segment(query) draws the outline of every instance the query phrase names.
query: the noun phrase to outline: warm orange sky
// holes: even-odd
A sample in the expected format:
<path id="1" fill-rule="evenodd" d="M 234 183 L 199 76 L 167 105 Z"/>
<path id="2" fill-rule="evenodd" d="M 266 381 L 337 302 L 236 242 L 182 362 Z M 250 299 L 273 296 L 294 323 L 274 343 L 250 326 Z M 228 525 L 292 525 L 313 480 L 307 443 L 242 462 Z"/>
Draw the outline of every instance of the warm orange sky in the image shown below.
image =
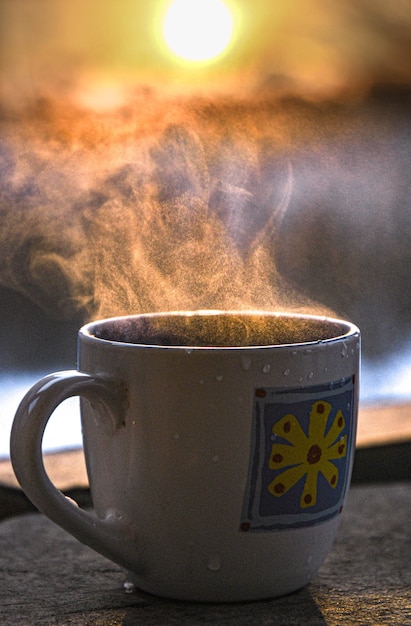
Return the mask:
<path id="1" fill-rule="evenodd" d="M 0 0 L 1 85 L 3 92 L 33 90 L 51 76 L 61 83 L 77 81 L 79 76 L 87 77 L 91 74 L 107 81 L 126 77 L 139 82 L 151 81 L 196 86 L 209 80 L 216 84 L 235 84 L 241 72 L 241 85 L 253 89 L 272 76 L 284 76 L 303 89 L 325 91 L 349 84 L 361 84 L 378 79 L 411 80 L 411 9 L 409 0 L 297 0 L 227 0 L 237 16 L 236 38 L 230 52 L 207 67 L 187 67 L 175 60 L 161 43 L 161 18 L 170 0 Z"/>

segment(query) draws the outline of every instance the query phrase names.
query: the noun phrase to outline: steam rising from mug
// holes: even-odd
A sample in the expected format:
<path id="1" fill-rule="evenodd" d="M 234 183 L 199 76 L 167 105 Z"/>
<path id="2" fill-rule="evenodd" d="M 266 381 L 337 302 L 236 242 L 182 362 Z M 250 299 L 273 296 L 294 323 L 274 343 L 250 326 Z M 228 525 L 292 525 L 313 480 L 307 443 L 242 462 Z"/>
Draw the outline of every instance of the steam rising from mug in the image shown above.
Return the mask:
<path id="1" fill-rule="evenodd" d="M 300 308 L 305 302 L 282 283 L 275 267 L 273 252 L 280 225 L 292 195 L 293 172 L 290 160 L 278 148 L 275 137 L 266 135 L 270 121 L 269 110 L 254 117 L 251 111 L 232 109 L 232 105 L 213 110 L 211 102 L 199 102 L 195 116 L 191 107 L 157 100 L 152 93 L 149 107 L 145 93 L 134 98 L 132 107 L 124 110 L 113 129 L 113 117 L 96 119 L 92 114 L 47 100 L 26 113 L 23 127 L 8 121 L 6 139 L 2 146 L 1 228 L 0 283 L 24 293 L 52 315 L 68 319 L 112 316 L 152 310 L 215 308 Z"/>
<path id="2" fill-rule="evenodd" d="M 380 98 L 357 105 L 321 106 L 301 100 L 276 99 L 260 93 L 248 99 L 166 95 L 139 87 L 131 94 L 127 105 L 100 113 L 82 108 L 73 100 L 36 99 L 21 111 L 4 110 L 0 148 L 0 285 L 23 293 L 54 317 L 83 321 L 92 318 L 162 310 L 225 309 L 271 309 L 325 312 L 351 318 L 364 328 L 364 338 L 388 335 L 392 346 L 392 328 L 409 327 L 409 291 L 403 288 L 408 279 L 409 232 L 409 133 L 406 103 L 390 110 Z"/>

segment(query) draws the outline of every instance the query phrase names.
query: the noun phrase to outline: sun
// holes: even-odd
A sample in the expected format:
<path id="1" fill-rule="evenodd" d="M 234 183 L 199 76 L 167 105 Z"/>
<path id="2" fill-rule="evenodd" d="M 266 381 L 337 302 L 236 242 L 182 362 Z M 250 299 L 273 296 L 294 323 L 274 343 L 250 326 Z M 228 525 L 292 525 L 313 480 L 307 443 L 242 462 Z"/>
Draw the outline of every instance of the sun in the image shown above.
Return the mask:
<path id="1" fill-rule="evenodd" d="M 173 53 L 182 59 L 193 62 L 205 62 L 213 59 L 221 54 L 227 49 L 233 34 L 233 17 L 227 5 L 221 0 L 174 0 L 169 6 L 165 15 L 163 25 L 163 32 L 166 44 Z"/>

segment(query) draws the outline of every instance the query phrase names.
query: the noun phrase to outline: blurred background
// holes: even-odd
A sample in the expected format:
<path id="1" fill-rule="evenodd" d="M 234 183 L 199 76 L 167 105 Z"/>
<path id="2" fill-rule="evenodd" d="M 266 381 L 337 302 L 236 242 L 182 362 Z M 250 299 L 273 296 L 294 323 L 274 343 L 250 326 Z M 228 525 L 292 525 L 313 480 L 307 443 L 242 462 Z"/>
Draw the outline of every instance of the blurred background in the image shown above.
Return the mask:
<path id="1" fill-rule="evenodd" d="M 0 0 L 0 455 L 7 456 L 10 425 L 18 403 L 27 388 L 43 373 L 76 366 L 76 337 L 79 326 L 93 318 L 155 310 L 207 308 L 263 308 L 326 313 L 351 319 L 363 332 L 362 404 L 378 405 L 410 402 L 411 390 L 411 1 L 370 0 L 277 0 L 178 1 L 110 0 Z M 44 448 L 77 447 L 82 441 L 75 405 L 64 403 L 46 433 Z"/>

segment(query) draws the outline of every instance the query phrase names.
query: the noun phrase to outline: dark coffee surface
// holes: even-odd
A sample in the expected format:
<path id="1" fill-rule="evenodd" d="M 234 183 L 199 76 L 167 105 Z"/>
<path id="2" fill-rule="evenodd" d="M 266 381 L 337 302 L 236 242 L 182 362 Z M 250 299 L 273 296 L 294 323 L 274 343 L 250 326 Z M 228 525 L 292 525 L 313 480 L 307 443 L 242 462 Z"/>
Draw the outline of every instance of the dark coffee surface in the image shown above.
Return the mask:
<path id="1" fill-rule="evenodd" d="M 348 326 L 327 320 L 259 314 L 234 313 L 226 314 L 193 314 L 145 316 L 122 318 L 99 323 L 95 326 L 93 334 L 98 338 L 110 341 L 146 345 L 169 346 L 226 347 L 241 347 L 288 344 L 310 342 L 325 340 L 340 336 L 347 332 Z"/>

